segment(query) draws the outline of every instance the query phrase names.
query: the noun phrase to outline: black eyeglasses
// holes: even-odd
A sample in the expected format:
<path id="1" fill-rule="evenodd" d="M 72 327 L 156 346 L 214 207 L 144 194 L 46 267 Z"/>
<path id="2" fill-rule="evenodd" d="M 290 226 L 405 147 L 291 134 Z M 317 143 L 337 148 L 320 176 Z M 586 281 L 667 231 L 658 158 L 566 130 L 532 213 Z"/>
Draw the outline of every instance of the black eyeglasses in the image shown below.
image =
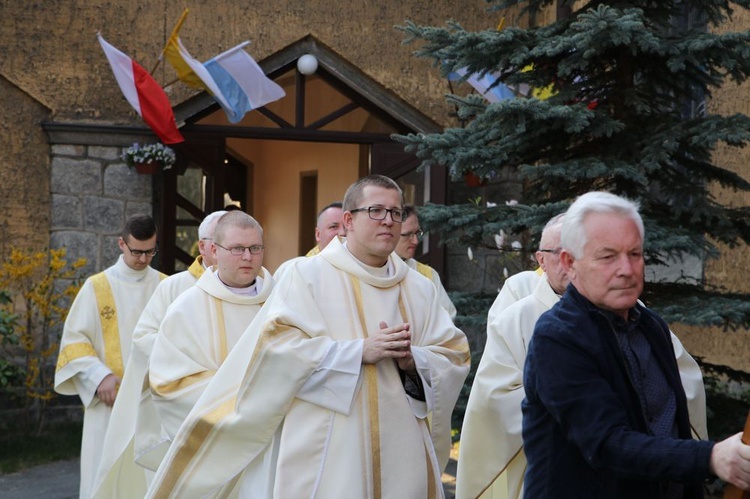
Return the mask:
<path id="1" fill-rule="evenodd" d="M 557 248 L 553 249 L 539 249 L 538 251 L 546 253 L 550 253 L 552 254 L 559 255 L 562 250 L 561 246 Z"/>
<path id="2" fill-rule="evenodd" d="M 151 249 L 145 250 L 132 249 L 125 241 L 125 244 L 133 257 L 139 258 L 144 255 L 148 257 L 154 257 L 158 252 L 158 245 Z"/>
<path id="3" fill-rule="evenodd" d="M 420 240 L 422 239 L 424 235 L 424 230 L 423 232 L 421 229 L 416 231 L 407 233 L 402 233 L 401 236 L 406 238 L 409 239 L 416 236 L 417 239 Z"/>
<path id="4" fill-rule="evenodd" d="M 392 221 L 396 223 L 402 223 L 407 218 L 408 214 L 407 210 L 395 209 L 389 209 L 382 207 L 364 207 L 350 210 L 351 213 L 366 211 L 370 219 L 379 221 L 384 220 L 390 212 Z"/>
<path id="5" fill-rule="evenodd" d="M 229 248 L 224 247 L 214 242 L 215 245 L 230 252 L 234 256 L 240 256 L 244 255 L 245 251 L 249 251 L 251 255 L 255 255 L 259 254 L 264 250 L 264 246 L 260 245 L 244 246 L 236 246 Z"/>

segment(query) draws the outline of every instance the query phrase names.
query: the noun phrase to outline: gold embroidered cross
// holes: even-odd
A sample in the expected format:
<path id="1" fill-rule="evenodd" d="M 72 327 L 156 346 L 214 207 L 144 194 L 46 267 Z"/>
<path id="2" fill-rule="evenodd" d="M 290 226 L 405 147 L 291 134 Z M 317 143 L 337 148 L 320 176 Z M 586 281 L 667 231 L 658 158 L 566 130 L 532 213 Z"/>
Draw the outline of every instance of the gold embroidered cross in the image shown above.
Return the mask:
<path id="1" fill-rule="evenodd" d="M 105 319 L 110 320 L 115 314 L 115 310 L 113 309 L 109 306 L 106 306 L 101 310 L 100 315 Z"/>

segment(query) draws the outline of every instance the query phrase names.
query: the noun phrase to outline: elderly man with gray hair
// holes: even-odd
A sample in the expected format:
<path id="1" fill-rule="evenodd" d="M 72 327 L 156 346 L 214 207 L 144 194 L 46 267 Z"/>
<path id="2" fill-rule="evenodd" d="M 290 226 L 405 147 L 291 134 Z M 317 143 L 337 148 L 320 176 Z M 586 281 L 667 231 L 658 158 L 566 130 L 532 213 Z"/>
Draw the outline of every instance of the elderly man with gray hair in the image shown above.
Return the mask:
<path id="1" fill-rule="evenodd" d="M 561 300 L 537 321 L 524 366 L 523 439 L 528 465 L 524 483 L 526 497 L 625 498 L 702 498 L 702 480 L 715 475 L 744 489 L 750 488 L 750 446 L 742 444 L 739 433 L 719 443 L 692 439 L 686 396 L 683 390 L 667 323 L 638 301 L 644 285 L 644 227 L 636 203 L 606 192 L 590 192 L 578 198 L 567 211 L 562 228 L 560 260 L 571 282 Z"/>

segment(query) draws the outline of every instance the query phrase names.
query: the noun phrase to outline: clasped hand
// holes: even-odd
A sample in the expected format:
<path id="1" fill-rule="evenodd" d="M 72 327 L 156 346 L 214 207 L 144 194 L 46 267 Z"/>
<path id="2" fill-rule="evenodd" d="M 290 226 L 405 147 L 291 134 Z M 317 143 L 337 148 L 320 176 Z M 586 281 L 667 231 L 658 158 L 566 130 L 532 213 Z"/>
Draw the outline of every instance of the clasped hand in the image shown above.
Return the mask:
<path id="1" fill-rule="evenodd" d="M 366 364 L 374 364 L 384 359 L 395 359 L 400 369 L 407 371 L 414 370 L 415 366 L 411 351 L 411 339 L 410 326 L 407 322 L 390 328 L 385 322 L 380 322 L 380 329 L 371 333 L 364 341 L 362 361 Z"/>

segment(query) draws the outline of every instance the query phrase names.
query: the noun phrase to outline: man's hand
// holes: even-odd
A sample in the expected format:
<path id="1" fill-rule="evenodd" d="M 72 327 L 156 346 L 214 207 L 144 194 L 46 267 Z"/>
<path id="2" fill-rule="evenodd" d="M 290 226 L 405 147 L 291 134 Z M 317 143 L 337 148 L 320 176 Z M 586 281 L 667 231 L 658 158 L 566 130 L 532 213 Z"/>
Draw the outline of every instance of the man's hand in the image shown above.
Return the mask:
<path id="1" fill-rule="evenodd" d="M 109 374 L 102 380 L 97 389 L 97 395 L 103 403 L 110 407 L 113 406 L 115 400 L 120 379 L 113 374 Z"/>
<path id="2" fill-rule="evenodd" d="M 366 364 L 374 364 L 384 359 L 395 359 L 399 363 L 399 367 L 404 370 L 414 369 L 414 362 L 411 353 L 411 335 L 409 331 L 410 325 L 407 323 L 392 327 L 388 327 L 385 322 L 380 322 L 380 330 L 370 333 L 369 337 L 364 340 L 362 362 Z M 405 365 L 412 365 L 408 368 L 402 367 L 402 363 Z"/>
<path id="3" fill-rule="evenodd" d="M 710 461 L 710 468 L 713 473 L 723 480 L 734 485 L 743 490 L 750 490 L 750 446 L 746 445 L 741 442 L 742 432 L 735 435 L 715 444 L 712 450 Z"/>

